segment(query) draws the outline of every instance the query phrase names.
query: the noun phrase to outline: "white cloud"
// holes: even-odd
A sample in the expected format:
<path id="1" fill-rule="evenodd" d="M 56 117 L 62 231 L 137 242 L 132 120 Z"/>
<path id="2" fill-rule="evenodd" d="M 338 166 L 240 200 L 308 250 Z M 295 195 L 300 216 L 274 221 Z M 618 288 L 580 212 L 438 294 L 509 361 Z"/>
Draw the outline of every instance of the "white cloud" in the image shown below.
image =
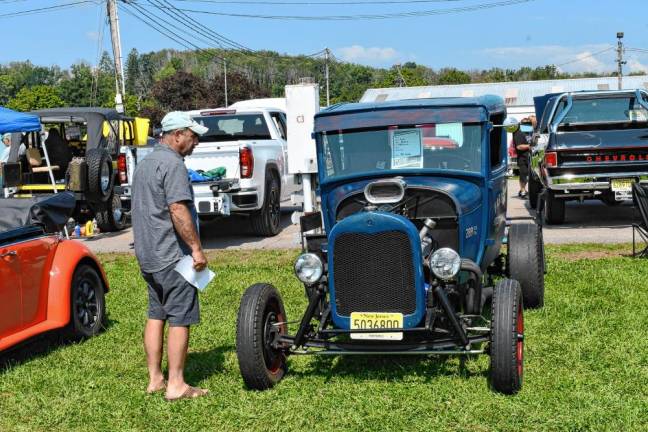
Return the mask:
<path id="1" fill-rule="evenodd" d="M 91 40 L 93 41 L 97 41 L 99 36 L 97 32 L 92 32 L 92 31 L 90 32 L 86 32 L 86 37 Z"/>
<path id="2" fill-rule="evenodd" d="M 598 44 L 600 45 L 568 46 L 556 45 L 488 48 L 481 51 L 481 53 L 488 56 L 497 64 L 508 63 L 505 67 L 538 66 L 553 64 L 559 66 L 560 70 L 567 72 L 594 72 L 598 73 L 609 72 L 616 70 L 615 57 L 615 50 L 611 49 L 601 52 L 609 48 L 614 48 L 610 45 Z"/>
<path id="3" fill-rule="evenodd" d="M 396 60 L 402 56 L 393 48 L 389 47 L 364 47 L 360 45 L 354 45 L 352 46 L 339 48 L 335 50 L 343 60 L 350 62 L 369 64 L 384 64 Z"/>
<path id="4" fill-rule="evenodd" d="M 635 72 L 643 72 L 648 74 L 648 65 L 642 63 L 635 55 L 631 57 L 627 58 L 627 63 L 624 68 L 624 73 Z"/>

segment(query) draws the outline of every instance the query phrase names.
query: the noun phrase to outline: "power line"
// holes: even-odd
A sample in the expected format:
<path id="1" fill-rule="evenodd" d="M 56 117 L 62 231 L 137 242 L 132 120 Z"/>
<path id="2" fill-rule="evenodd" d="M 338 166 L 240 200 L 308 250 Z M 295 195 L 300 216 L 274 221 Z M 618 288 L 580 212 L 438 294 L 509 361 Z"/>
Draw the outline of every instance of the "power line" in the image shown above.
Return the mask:
<path id="1" fill-rule="evenodd" d="M 385 4 L 396 5 L 400 4 L 443 3 L 465 1 L 463 0 L 384 0 L 348 1 L 344 0 L 338 1 L 276 1 L 272 0 L 268 1 L 254 0 L 249 1 L 239 0 L 174 0 L 181 2 L 220 4 L 254 5 L 309 5 L 313 6 L 326 5 L 366 5 Z"/>
<path id="2" fill-rule="evenodd" d="M 613 47 L 609 47 L 600 51 L 584 56 L 578 57 L 572 60 L 559 64 L 555 65 L 556 67 L 560 67 L 569 64 L 581 61 L 595 56 L 613 49 Z"/>
<path id="3" fill-rule="evenodd" d="M 21 16 L 43 13 L 55 10 L 60 10 L 69 8 L 83 4 L 90 3 L 96 4 L 96 1 L 86 0 L 83 0 L 74 2 L 58 5 L 27 10 L 20 11 L 9 13 L 4 14 L 0 14 L 0 19 Z"/>
<path id="4" fill-rule="evenodd" d="M 300 20 L 311 21 L 320 20 L 325 21 L 348 20 L 378 20 L 383 19 L 406 18 L 429 16 L 442 15 L 482 10 L 531 2 L 536 0 L 508 0 L 504 1 L 444 9 L 440 9 L 381 14 L 338 15 L 307 16 L 291 15 L 274 15 L 252 14 L 241 14 L 177 8 L 177 10 L 191 13 L 233 17 L 240 18 L 267 19 L 282 20 Z"/>

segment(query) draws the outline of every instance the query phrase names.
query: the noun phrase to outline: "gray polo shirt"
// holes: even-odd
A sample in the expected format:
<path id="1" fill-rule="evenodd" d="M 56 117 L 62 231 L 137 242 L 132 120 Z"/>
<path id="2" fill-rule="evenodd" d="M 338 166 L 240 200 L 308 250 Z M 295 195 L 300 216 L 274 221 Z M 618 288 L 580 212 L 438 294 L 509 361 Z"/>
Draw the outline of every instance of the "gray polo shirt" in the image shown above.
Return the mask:
<path id="1" fill-rule="evenodd" d="M 169 205 L 180 202 L 188 203 L 191 215 L 196 215 L 193 200 L 193 190 L 188 178 L 188 173 L 181 155 L 166 145 L 157 145 L 153 151 L 138 163 L 134 174 L 132 190 L 132 224 L 133 228 L 135 253 L 143 272 L 150 273 L 159 271 L 178 261 L 183 255 L 190 254 L 190 249 L 176 232 L 172 222 L 169 210 Z"/>

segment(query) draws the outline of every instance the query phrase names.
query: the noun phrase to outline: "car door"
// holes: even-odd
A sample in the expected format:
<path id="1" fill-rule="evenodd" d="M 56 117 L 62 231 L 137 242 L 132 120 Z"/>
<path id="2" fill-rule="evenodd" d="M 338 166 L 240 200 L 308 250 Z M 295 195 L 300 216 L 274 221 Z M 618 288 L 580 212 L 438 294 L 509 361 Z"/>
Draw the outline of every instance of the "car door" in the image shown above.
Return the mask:
<path id="1" fill-rule="evenodd" d="M 46 318 L 47 296 L 47 291 L 49 275 L 46 271 L 50 266 L 53 257 L 54 247 L 57 242 L 56 237 L 49 236 L 34 239 L 16 244 L 16 251 L 20 261 L 21 277 L 22 303 L 21 307 L 23 327 L 29 327 L 45 320 Z"/>
<path id="2" fill-rule="evenodd" d="M 22 324 L 21 302 L 22 304 L 20 261 L 15 246 L 11 245 L 0 246 L 0 339 L 5 338 L 21 328 Z"/>

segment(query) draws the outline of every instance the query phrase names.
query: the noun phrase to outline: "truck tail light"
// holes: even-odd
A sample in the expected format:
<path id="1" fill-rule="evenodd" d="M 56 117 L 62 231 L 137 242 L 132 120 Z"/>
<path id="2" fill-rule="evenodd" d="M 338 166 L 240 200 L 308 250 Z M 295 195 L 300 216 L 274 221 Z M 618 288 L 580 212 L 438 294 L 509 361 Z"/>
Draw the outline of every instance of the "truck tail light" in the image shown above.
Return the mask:
<path id="1" fill-rule="evenodd" d="M 240 174 L 240 178 L 251 178 L 253 174 L 254 159 L 253 156 L 252 149 L 248 147 L 244 147 L 239 150 Z"/>
<path id="2" fill-rule="evenodd" d="M 119 154 L 117 162 L 117 166 L 118 170 L 119 180 L 121 184 L 125 184 L 129 181 L 128 180 L 126 161 L 126 155 L 124 154 Z"/>
<path id="3" fill-rule="evenodd" d="M 558 163 L 557 162 L 557 153 L 555 152 L 546 152 L 544 158 L 545 166 L 549 168 L 557 167 Z"/>

